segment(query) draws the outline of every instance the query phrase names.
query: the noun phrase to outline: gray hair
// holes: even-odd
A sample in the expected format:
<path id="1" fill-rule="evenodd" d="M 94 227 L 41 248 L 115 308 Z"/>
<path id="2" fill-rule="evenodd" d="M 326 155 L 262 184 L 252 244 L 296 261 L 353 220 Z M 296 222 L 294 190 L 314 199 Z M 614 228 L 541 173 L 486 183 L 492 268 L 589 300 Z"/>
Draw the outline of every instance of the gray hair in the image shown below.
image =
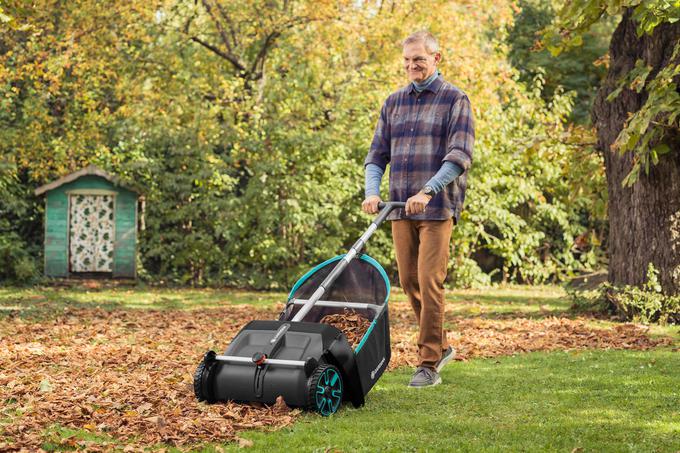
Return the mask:
<path id="1" fill-rule="evenodd" d="M 428 31 L 424 30 L 422 31 L 418 31 L 408 36 L 403 42 L 403 47 L 409 44 L 418 43 L 423 43 L 427 51 L 432 54 L 439 52 L 439 45 L 437 39 Z"/>

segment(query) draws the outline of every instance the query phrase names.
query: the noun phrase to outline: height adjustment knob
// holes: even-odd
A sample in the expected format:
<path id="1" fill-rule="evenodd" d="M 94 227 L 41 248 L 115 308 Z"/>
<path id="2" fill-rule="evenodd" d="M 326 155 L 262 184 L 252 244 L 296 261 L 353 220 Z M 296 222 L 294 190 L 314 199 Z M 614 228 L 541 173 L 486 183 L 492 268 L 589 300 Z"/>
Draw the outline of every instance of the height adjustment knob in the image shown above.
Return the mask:
<path id="1" fill-rule="evenodd" d="M 261 352 L 255 352 L 252 357 L 252 361 L 258 366 L 262 366 L 267 358 L 267 355 Z"/>

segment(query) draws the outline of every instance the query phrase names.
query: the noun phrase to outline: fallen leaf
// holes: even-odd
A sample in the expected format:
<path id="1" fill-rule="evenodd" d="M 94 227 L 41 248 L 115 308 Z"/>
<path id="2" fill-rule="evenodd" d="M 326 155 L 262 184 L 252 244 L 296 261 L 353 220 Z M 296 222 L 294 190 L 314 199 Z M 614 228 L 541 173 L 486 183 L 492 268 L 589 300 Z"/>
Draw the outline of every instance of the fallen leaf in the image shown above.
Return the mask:
<path id="1" fill-rule="evenodd" d="M 45 379 L 40 382 L 39 390 L 41 393 L 50 392 L 54 389 L 52 385 L 48 379 Z"/>
<path id="2" fill-rule="evenodd" d="M 273 407 L 274 411 L 277 413 L 283 413 L 290 412 L 291 409 L 289 408 L 284 399 L 283 396 L 279 395 L 276 399 L 276 401 Z"/>
<path id="3" fill-rule="evenodd" d="M 151 417 L 144 419 L 147 421 L 152 423 L 158 427 L 160 428 L 161 427 L 166 426 L 166 422 L 164 418 L 160 416 L 153 416 L 155 417 Z"/>
<path id="4" fill-rule="evenodd" d="M 248 448 L 253 446 L 254 445 L 253 441 L 248 439 L 240 438 L 237 437 L 236 439 L 238 442 L 239 448 Z"/>
<path id="5" fill-rule="evenodd" d="M 58 424 L 105 432 L 116 445 L 127 443 L 130 451 L 140 451 L 149 446 L 172 445 L 181 451 L 206 442 L 236 441 L 239 431 L 260 427 L 273 429 L 292 424 L 298 417 L 301 410 L 288 408 L 282 400 L 271 405 L 224 403 L 210 405 L 198 402 L 193 393 L 193 374 L 207 348 L 224 348 L 245 323 L 257 319 L 274 319 L 284 305 L 263 309 L 225 304 L 225 308 L 185 311 L 163 310 L 105 310 L 97 308 L 69 308 L 50 317 L 32 321 L 0 319 L 0 381 L 0 401 L 21 401 L 24 416 L 8 419 L 3 425 L 2 442 L 9 438 L 29 451 L 37 451 L 50 440 L 48 427 Z M 468 318 L 447 314 L 448 341 L 457 351 L 456 360 L 463 361 L 478 357 L 498 357 L 533 351 L 580 351 L 590 349 L 627 349 L 644 350 L 671 343 L 669 339 L 648 337 L 644 329 L 635 324 L 619 324 L 612 328 L 594 328 L 588 320 L 551 317 L 540 319 L 510 318 Z M 395 302 L 390 309 L 392 356 L 389 368 L 417 365 L 417 327 L 408 302 Z M 346 327 L 362 336 L 360 329 L 365 319 L 355 313 L 346 313 L 352 324 Z M 83 449 L 113 450 L 99 442 Z M 38 389 L 42 390 L 38 398 L 32 398 Z M 187 325 L 201 326 L 196 329 L 186 329 Z"/>

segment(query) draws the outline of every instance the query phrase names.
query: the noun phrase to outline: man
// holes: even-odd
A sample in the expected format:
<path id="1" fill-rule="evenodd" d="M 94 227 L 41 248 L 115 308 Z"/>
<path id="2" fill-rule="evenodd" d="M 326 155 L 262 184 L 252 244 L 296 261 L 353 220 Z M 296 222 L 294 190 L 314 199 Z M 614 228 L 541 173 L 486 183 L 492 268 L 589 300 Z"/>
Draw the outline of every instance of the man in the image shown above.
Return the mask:
<path id="1" fill-rule="evenodd" d="M 409 384 L 412 387 L 427 387 L 441 383 L 440 370 L 453 357 L 454 352 L 447 342 L 446 333 L 443 328 L 445 302 L 443 285 L 446 277 L 451 234 L 453 223 L 458 221 L 465 196 L 467 171 L 471 165 L 474 137 L 474 131 L 470 101 L 462 91 L 444 80 L 437 70 L 441 57 L 437 40 L 427 31 L 411 34 L 403 43 L 403 56 L 404 68 L 411 83 L 389 96 L 382 107 L 371 148 L 365 160 L 366 178 L 366 197 L 362 204 L 363 211 L 373 214 L 378 212 L 380 182 L 388 163 L 390 164 L 390 201 L 406 201 L 405 210 L 395 210 L 390 215 L 400 283 L 413 309 L 419 326 L 418 349 L 418 366 Z"/>

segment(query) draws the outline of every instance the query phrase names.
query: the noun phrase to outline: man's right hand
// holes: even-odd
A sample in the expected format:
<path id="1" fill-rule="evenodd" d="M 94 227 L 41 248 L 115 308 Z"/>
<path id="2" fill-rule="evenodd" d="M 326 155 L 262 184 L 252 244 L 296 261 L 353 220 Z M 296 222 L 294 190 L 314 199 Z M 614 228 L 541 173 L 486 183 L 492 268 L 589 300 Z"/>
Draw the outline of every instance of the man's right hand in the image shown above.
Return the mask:
<path id="1" fill-rule="evenodd" d="M 376 214 L 379 212 L 378 205 L 382 200 L 378 195 L 373 195 L 366 198 L 362 203 L 362 210 L 369 214 Z"/>

